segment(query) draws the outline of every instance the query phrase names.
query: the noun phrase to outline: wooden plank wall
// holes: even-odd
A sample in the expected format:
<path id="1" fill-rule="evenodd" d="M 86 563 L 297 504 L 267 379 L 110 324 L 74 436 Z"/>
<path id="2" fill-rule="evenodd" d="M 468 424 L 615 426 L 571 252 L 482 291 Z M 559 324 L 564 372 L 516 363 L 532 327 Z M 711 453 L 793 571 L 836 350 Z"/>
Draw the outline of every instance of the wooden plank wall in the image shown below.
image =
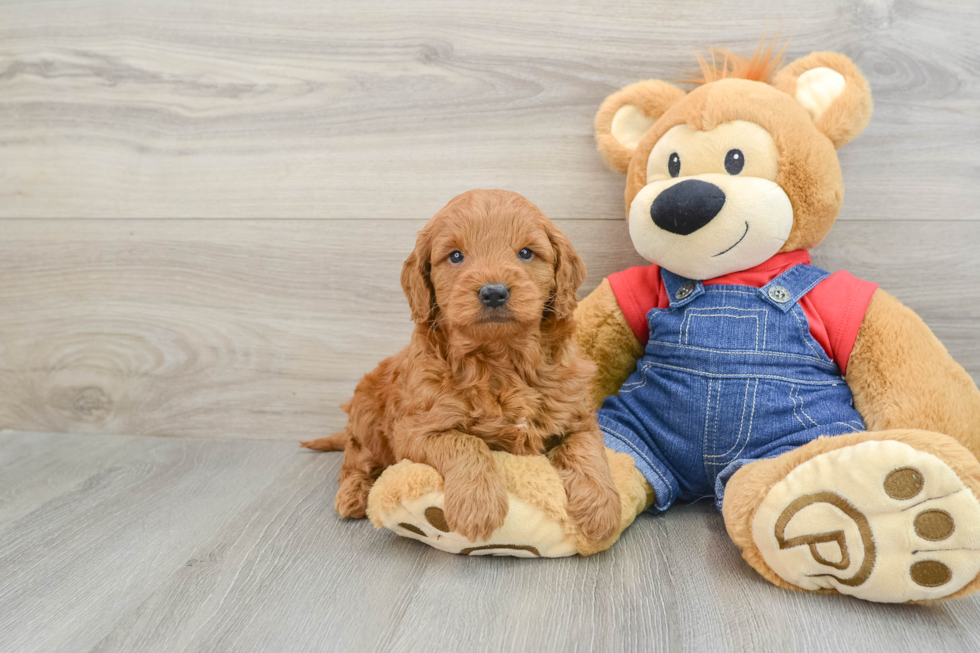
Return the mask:
<path id="1" fill-rule="evenodd" d="M 448 198 L 471 187 L 501 187 L 523 192 L 566 230 L 590 267 L 584 294 L 610 272 L 641 262 L 632 250 L 622 215 L 622 178 L 604 168 L 594 149 L 590 124 L 601 100 L 618 87 L 651 76 L 680 79 L 693 69 L 693 53 L 714 44 L 749 53 L 766 30 L 791 38 L 790 57 L 826 48 L 847 53 L 865 71 L 875 94 L 875 114 L 866 133 L 840 152 L 848 191 L 838 226 L 814 254 L 815 263 L 876 281 L 922 314 L 959 361 L 980 380 L 980 79 L 980 8 L 974 0 L 936 2 L 749 0 L 735 4 L 709 0 L 523 1 L 474 2 L 294 0 L 228 2 L 103 0 L 18 0 L 0 7 L 0 429 L 300 440 L 340 428 L 340 409 L 360 375 L 405 343 L 411 329 L 397 274 L 419 228 Z"/>

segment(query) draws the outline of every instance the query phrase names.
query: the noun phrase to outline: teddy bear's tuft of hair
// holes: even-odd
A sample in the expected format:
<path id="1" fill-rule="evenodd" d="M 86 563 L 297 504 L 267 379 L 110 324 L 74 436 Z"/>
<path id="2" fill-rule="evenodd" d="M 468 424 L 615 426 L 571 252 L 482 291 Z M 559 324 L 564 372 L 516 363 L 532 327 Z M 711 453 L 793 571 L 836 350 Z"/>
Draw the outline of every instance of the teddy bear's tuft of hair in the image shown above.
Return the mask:
<path id="1" fill-rule="evenodd" d="M 683 82 L 695 85 L 702 85 L 723 79 L 741 79 L 769 83 L 778 68 L 789 42 L 785 43 L 780 50 L 776 51 L 777 38 L 772 39 L 767 48 L 765 35 L 752 56 L 748 59 L 724 49 L 710 48 L 710 62 L 699 54 L 695 54 L 700 67 L 700 75 Z"/>

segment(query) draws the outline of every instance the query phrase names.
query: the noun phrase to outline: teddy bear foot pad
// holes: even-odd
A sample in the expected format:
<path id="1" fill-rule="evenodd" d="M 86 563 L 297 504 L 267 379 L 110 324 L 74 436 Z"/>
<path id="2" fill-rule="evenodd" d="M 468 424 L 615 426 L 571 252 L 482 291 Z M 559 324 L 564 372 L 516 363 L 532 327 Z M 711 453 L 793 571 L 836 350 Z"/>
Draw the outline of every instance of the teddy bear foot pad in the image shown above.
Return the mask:
<path id="1" fill-rule="evenodd" d="M 535 507 L 512 497 L 507 521 L 488 540 L 474 543 L 449 529 L 444 512 L 444 496 L 442 492 L 432 492 L 415 498 L 405 498 L 399 507 L 385 515 L 382 521 L 387 528 L 403 536 L 419 540 L 435 548 L 451 553 L 466 555 L 498 555 L 518 557 L 560 557 L 573 555 L 577 552 L 568 542 L 560 526 Z"/>
<path id="2" fill-rule="evenodd" d="M 384 527 L 401 536 L 417 540 L 445 552 L 470 556 L 506 556 L 526 558 L 544 558 L 594 554 L 611 546 L 638 514 L 648 507 L 653 499 L 651 489 L 633 463 L 631 456 L 606 449 L 614 482 L 620 494 L 622 513 L 620 528 L 613 536 L 602 542 L 593 542 L 586 539 L 569 516 L 563 482 L 546 456 L 523 456 L 491 452 L 508 489 L 509 509 L 504 523 L 486 540 L 472 542 L 450 528 L 445 515 L 444 480 L 431 466 L 403 460 L 387 468 L 371 489 L 366 513 L 376 527 Z"/>
<path id="3" fill-rule="evenodd" d="M 785 581 L 805 590 L 817 591 L 829 589 L 871 601 L 900 602 L 942 599 L 958 591 L 980 575 L 980 502 L 954 471 L 937 457 L 898 441 L 869 441 L 820 454 L 795 468 L 769 491 L 757 509 L 752 524 L 752 537 L 770 568 Z"/>

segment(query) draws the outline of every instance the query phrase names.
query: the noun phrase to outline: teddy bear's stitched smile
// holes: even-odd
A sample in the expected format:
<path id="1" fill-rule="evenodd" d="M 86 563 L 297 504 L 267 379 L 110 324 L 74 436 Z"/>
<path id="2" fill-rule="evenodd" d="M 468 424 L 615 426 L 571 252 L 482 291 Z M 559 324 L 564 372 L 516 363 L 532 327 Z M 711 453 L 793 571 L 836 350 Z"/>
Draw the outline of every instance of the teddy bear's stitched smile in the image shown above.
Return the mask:
<path id="1" fill-rule="evenodd" d="M 746 220 L 745 225 L 745 230 L 740 238 L 732 245 L 728 248 L 719 253 L 714 255 L 713 258 L 720 256 L 730 251 L 735 248 L 738 244 L 742 242 L 748 233 L 749 229 L 749 224 Z"/>

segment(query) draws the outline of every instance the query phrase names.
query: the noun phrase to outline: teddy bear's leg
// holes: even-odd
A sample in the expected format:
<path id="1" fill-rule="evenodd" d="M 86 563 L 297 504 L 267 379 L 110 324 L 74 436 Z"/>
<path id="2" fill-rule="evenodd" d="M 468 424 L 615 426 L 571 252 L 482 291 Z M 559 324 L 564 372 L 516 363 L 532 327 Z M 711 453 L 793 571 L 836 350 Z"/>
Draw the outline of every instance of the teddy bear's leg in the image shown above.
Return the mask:
<path id="1" fill-rule="evenodd" d="M 980 463 L 965 447 L 946 435 L 920 430 L 890 430 L 822 438 L 773 459 L 755 461 L 742 467 L 731 477 L 724 491 L 723 512 L 727 530 L 747 561 L 768 580 L 782 587 L 820 592 L 838 592 L 877 602 L 925 601 L 964 596 L 980 588 Z"/>
<path id="2" fill-rule="evenodd" d="M 498 472 L 502 474 L 507 487 L 509 508 L 504 524 L 487 539 L 473 542 L 451 529 L 445 517 L 444 480 L 433 467 L 404 460 L 387 468 L 371 489 L 367 512 L 376 527 L 385 527 L 401 536 L 418 540 L 443 551 L 465 555 L 488 555 L 526 557 L 561 557 L 577 554 L 590 555 L 604 550 L 616 542 L 623 530 L 654 501 L 653 491 L 629 455 L 605 450 L 611 473 L 620 501 L 620 524 L 607 540 L 597 542 L 585 536 L 574 519 L 568 514 L 568 504 L 562 478 L 547 457 L 511 455 L 501 452 L 492 452 Z"/>

